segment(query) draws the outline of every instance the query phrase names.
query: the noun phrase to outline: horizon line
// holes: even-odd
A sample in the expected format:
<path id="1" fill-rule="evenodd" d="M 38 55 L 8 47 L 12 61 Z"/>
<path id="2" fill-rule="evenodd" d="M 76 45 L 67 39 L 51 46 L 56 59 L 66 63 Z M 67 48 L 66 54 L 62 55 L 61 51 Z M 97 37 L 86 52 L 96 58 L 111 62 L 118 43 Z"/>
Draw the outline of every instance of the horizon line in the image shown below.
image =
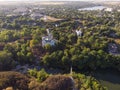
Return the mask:
<path id="1" fill-rule="evenodd" d="M 44 2 L 49 1 L 47 2 L 51 1 L 55 1 L 56 2 L 61 1 L 65 2 L 63 1 L 86 1 L 84 2 L 88 1 L 86 2 L 90 1 L 88 2 L 92 1 L 96 2 L 107 1 L 116 1 L 114 2 L 119 1 L 120 1 L 120 0 L 98 0 L 100 1 L 93 0 L 31 0 L 33 1 L 29 0 L 23 0 L 25 1 L 18 0 L 0 0 L 0 2 L 26 2 L 26 1 L 33 2 L 37 2 L 35 1 L 41 2 L 42 1 L 42 2 L 46 1 Z"/>

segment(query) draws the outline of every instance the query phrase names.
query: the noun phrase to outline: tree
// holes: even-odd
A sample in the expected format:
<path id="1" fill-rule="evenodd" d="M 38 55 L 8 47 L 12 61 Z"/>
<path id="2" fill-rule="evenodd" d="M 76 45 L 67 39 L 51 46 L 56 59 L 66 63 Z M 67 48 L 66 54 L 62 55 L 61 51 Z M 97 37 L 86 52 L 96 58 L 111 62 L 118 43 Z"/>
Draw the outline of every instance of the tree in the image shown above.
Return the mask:
<path id="1" fill-rule="evenodd" d="M 45 72 L 47 71 L 43 70 L 45 69 L 41 69 L 37 74 L 37 79 L 39 82 L 43 82 L 45 80 L 49 77 L 49 74 Z"/>
<path id="2" fill-rule="evenodd" d="M 71 61 L 68 56 L 63 56 L 62 59 L 62 63 L 65 70 L 69 70 L 71 66 Z"/>
<path id="3" fill-rule="evenodd" d="M 37 72 L 38 72 L 36 68 L 32 69 L 31 68 L 28 72 L 31 76 L 36 77 L 37 77 Z"/>
<path id="4" fill-rule="evenodd" d="M 44 47 L 47 52 L 51 52 L 52 50 L 52 48 L 50 44 L 46 44 Z"/>
<path id="5" fill-rule="evenodd" d="M 47 54 L 43 57 L 42 61 L 44 65 L 49 66 L 50 66 L 51 57 Z"/>
<path id="6" fill-rule="evenodd" d="M 30 48 L 32 48 L 38 45 L 39 43 L 39 41 L 34 39 L 32 40 L 30 40 Z"/>

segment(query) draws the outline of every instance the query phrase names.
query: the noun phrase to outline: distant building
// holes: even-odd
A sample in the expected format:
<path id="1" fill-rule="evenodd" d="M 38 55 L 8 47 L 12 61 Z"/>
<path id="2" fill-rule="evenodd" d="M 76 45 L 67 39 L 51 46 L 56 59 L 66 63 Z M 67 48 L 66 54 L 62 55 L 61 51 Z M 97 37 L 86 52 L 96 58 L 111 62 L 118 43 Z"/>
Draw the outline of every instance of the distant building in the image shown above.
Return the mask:
<path id="1" fill-rule="evenodd" d="M 42 46 L 46 46 L 44 45 L 49 44 L 52 46 L 56 45 L 55 44 L 55 41 L 51 39 L 47 36 L 43 37 L 42 38 Z"/>
<path id="2" fill-rule="evenodd" d="M 56 45 L 55 44 L 55 39 L 54 41 L 53 36 L 49 31 L 49 29 L 46 29 L 48 34 L 48 36 L 43 36 L 42 39 L 42 46 L 46 46 L 44 45 L 49 44 L 52 46 Z"/>
<path id="3" fill-rule="evenodd" d="M 28 14 L 28 12 L 24 12 L 20 15 L 24 16 Z"/>
<path id="4" fill-rule="evenodd" d="M 80 30 L 76 30 L 77 37 L 78 36 L 82 37 L 80 36 L 82 36 L 82 31 Z"/>
<path id="5" fill-rule="evenodd" d="M 104 10 L 109 12 L 113 11 L 113 8 L 105 8 Z"/>
<path id="6" fill-rule="evenodd" d="M 33 13 L 29 16 L 33 19 L 39 19 L 43 17 L 45 15 L 43 15 L 39 13 Z"/>
<path id="7" fill-rule="evenodd" d="M 8 17 L 18 16 L 18 14 L 7 14 L 9 15 L 5 15 Z"/>
<path id="8" fill-rule="evenodd" d="M 108 47 L 109 53 L 118 53 L 118 48 L 116 44 L 114 43 L 110 43 Z"/>
<path id="9" fill-rule="evenodd" d="M 29 12 L 28 8 L 18 8 L 14 10 L 13 13 L 18 15 L 22 15 L 23 16 L 28 14 Z"/>

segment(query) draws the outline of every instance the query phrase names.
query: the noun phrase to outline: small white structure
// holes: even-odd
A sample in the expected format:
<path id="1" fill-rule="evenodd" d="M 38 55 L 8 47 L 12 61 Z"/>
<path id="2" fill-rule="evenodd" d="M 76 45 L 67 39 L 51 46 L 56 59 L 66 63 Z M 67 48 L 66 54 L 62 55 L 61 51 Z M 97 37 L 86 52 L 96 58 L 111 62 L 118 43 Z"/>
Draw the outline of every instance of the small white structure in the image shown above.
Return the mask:
<path id="1" fill-rule="evenodd" d="M 78 36 L 82 37 L 80 36 L 82 36 L 82 31 L 80 30 L 76 30 L 77 37 Z"/>
<path id="2" fill-rule="evenodd" d="M 56 45 L 55 44 L 55 41 L 51 39 L 47 36 L 43 37 L 42 38 L 42 46 L 46 46 L 44 45 L 49 44 L 52 46 Z"/>
<path id="3" fill-rule="evenodd" d="M 116 10 L 119 12 L 120 12 L 120 9 Z"/>
<path id="4" fill-rule="evenodd" d="M 44 21 L 47 21 L 47 16 L 45 14 L 44 19 Z"/>
<path id="5" fill-rule="evenodd" d="M 48 36 L 50 34 L 49 29 L 46 29 Z"/>
<path id="6" fill-rule="evenodd" d="M 58 24 L 55 24 L 55 27 L 58 27 Z"/>
<path id="7" fill-rule="evenodd" d="M 54 41 L 53 36 L 49 31 L 49 29 L 46 29 L 48 36 L 46 36 L 42 37 L 42 46 L 46 46 L 44 45 L 49 44 L 52 46 L 56 45 L 55 44 L 55 39 Z"/>

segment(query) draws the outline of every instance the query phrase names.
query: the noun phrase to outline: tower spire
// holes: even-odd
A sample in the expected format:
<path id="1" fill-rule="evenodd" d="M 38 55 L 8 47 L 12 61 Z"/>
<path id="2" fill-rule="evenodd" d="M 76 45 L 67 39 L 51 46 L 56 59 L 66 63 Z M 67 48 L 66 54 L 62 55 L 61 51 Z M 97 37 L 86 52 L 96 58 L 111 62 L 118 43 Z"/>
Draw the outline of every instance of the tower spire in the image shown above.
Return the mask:
<path id="1" fill-rule="evenodd" d="M 70 75 L 72 75 L 73 74 L 72 65 L 70 68 Z"/>

